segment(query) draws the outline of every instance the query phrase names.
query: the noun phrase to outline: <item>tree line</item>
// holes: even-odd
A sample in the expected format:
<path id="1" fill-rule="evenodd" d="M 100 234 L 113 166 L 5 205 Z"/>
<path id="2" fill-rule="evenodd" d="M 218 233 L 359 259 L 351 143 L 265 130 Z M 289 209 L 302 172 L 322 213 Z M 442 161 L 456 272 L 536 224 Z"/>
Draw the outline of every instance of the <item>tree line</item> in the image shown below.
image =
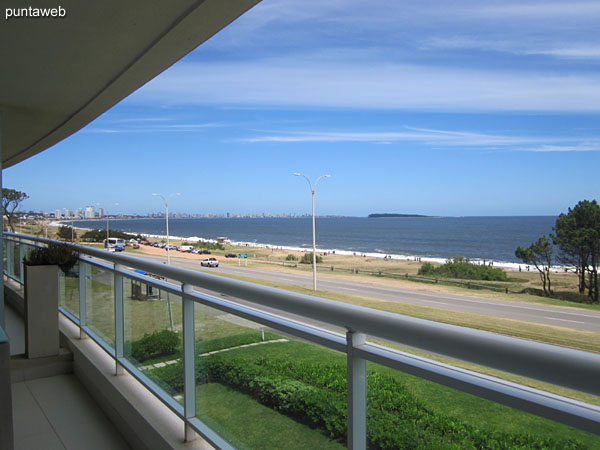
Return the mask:
<path id="1" fill-rule="evenodd" d="M 515 252 L 515 256 L 525 263 L 534 266 L 539 273 L 545 296 L 554 296 L 550 276 L 550 267 L 557 263 L 573 268 L 578 277 L 578 287 L 579 293 L 587 296 L 592 303 L 599 303 L 598 266 L 600 262 L 600 205 L 595 201 L 582 200 L 575 207 L 569 208 L 567 213 L 560 214 L 553 228 L 554 233 L 549 236 L 543 236 L 526 248 L 518 247 Z"/>

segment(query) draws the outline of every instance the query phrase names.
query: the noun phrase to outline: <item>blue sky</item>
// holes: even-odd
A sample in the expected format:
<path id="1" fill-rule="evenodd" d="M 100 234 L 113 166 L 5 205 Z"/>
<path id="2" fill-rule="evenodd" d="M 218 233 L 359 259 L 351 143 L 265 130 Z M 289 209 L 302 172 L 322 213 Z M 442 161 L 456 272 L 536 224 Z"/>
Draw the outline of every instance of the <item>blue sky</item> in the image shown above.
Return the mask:
<path id="1" fill-rule="evenodd" d="M 333 176 L 319 183 L 317 191 L 317 214 L 364 215 L 374 212 L 396 212 L 438 215 L 556 215 L 583 199 L 598 198 L 600 157 L 600 2 L 554 1 L 430 1 L 408 2 L 336 0 L 323 1 L 266 0 L 78 133 L 37 156 L 4 171 L 4 185 L 29 193 L 24 210 L 75 209 L 99 203 L 112 213 L 145 213 L 162 210 L 162 203 L 151 193 L 182 193 L 169 204 L 172 211 L 199 213 L 309 213 L 311 196 L 306 181 L 291 175 L 299 171 L 313 179 L 328 172 Z"/>

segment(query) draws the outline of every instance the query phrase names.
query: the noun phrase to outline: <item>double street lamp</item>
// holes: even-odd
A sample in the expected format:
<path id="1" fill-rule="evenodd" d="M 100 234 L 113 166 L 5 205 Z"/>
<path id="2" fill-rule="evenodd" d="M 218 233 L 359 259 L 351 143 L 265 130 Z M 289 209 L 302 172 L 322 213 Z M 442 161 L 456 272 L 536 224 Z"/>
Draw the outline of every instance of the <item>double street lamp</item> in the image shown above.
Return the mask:
<path id="1" fill-rule="evenodd" d="M 172 194 L 167 198 L 166 198 L 162 195 L 157 193 L 153 193 L 152 195 L 161 197 L 164 203 L 166 212 L 166 222 L 167 244 L 167 262 L 170 266 L 170 252 L 169 229 L 169 220 L 168 203 L 168 199 L 173 198 L 171 197 L 182 195 L 179 193 Z"/>
<path id="2" fill-rule="evenodd" d="M 299 176 L 304 177 L 307 181 L 309 185 L 311 191 L 312 197 L 312 223 L 313 245 L 313 288 L 316 292 L 317 288 L 316 265 L 316 239 L 315 216 L 315 193 L 317 184 L 321 178 L 327 178 L 331 176 L 330 174 L 323 175 L 317 178 L 314 184 L 314 188 L 308 177 L 302 174 L 298 173 L 294 173 L 294 176 Z"/>

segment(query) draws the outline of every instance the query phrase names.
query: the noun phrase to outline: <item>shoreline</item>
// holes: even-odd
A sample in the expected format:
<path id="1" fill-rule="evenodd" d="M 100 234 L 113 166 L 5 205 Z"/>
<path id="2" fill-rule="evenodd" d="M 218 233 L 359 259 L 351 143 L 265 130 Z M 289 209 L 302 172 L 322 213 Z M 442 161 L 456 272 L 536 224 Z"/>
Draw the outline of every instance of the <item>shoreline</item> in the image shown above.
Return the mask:
<path id="1" fill-rule="evenodd" d="M 372 258 L 397 260 L 404 261 L 425 262 L 443 264 L 447 262 L 450 258 L 426 256 L 418 256 L 377 252 L 357 252 L 349 250 L 339 249 L 329 249 L 316 247 L 317 254 L 334 254 L 340 256 L 362 256 Z M 312 248 L 282 245 L 276 245 L 268 243 L 241 241 L 232 240 L 227 238 L 223 241 L 227 245 L 242 247 L 271 249 L 289 251 L 294 251 L 307 253 L 312 252 Z M 536 271 L 534 267 L 529 266 L 529 270 L 527 270 L 528 265 L 523 263 L 504 261 L 496 261 L 492 259 L 480 258 L 469 258 L 471 263 L 479 265 L 490 265 L 495 268 L 499 268 L 514 271 Z M 169 235 L 169 241 L 205 242 L 215 244 L 218 240 L 196 236 L 185 237 Z M 122 231 L 131 234 L 138 234 L 147 238 L 162 239 L 167 239 L 167 235 L 161 235 L 137 232 L 135 231 Z M 555 265 L 550 268 L 551 272 L 566 272 L 569 268 L 566 266 Z M 70 221 L 57 221 L 48 224 L 54 226 L 70 226 Z M 90 228 L 73 226 L 77 230 L 90 230 Z"/>

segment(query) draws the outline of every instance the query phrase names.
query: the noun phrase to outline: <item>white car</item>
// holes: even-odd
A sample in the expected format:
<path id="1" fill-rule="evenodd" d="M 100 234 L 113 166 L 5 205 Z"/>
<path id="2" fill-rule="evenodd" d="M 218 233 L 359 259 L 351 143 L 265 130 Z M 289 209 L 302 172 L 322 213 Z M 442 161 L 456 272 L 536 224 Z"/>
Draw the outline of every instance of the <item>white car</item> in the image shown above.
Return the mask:
<path id="1" fill-rule="evenodd" d="M 219 262 L 216 258 L 212 257 L 211 257 L 201 261 L 201 266 L 208 267 L 217 267 L 219 266 Z"/>

